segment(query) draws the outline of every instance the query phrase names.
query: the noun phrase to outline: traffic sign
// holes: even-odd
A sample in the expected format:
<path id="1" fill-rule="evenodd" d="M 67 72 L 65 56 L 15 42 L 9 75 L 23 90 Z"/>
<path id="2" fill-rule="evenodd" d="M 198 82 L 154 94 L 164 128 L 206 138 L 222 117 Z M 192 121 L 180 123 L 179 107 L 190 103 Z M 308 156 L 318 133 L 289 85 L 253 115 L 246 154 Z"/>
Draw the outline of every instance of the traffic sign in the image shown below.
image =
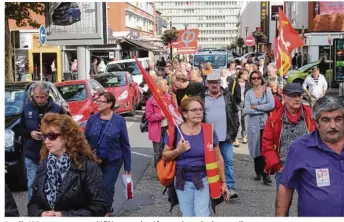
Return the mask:
<path id="1" fill-rule="evenodd" d="M 250 35 L 246 37 L 245 40 L 245 44 L 249 47 L 256 45 L 255 44 L 255 38 L 252 36 Z"/>
<path id="2" fill-rule="evenodd" d="M 42 47 L 45 43 L 46 41 L 46 30 L 44 26 L 42 25 L 41 24 L 39 31 L 39 40 Z"/>

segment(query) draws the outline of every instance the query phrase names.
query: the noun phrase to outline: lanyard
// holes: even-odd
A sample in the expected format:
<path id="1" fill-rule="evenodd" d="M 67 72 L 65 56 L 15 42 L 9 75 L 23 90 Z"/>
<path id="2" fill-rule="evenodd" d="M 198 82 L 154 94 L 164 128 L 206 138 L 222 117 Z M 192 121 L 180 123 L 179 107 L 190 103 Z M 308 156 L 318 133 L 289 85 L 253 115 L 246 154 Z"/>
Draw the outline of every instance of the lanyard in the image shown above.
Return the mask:
<path id="1" fill-rule="evenodd" d="M 99 140 L 98 139 L 97 147 L 97 149 L 99 145 L 104 136 L 107 129 L 113 118 L 114 114 L 112 114 L 112 115 L 103 132 L 102 133 L 102 134 Z"/>

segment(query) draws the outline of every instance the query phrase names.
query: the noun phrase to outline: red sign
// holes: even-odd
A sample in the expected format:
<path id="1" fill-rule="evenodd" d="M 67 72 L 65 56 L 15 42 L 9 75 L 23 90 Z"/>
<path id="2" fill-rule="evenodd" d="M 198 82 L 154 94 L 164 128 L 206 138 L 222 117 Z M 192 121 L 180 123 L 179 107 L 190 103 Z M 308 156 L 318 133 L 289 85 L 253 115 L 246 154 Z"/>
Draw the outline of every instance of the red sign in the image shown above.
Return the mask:
<path id="1" fill-rule="evenodd" d="M 198 39 L 199 29 L 188 29 L 184 30 L 179 30 L 178 33 L 178 37 L 177 41 L 172 43 L 172 47 L 174 48 L 177 48 L 178 52 L 178 54 L 193 54 L 197 52 L 198 46 Z"/>
<path id="2" fill-rule="evenodd" d="M 320 14 L 329 14 L 340 13 L 344 13 L 344 2 L 320 2 Z"/>
<path id="3" fill-rule="evenodd" d="M 249 47 L 256 45 L 255 44 L 255 38 L 252 36 L 250 35 L 246 37 L 245 40 L 245 44 Z"/>

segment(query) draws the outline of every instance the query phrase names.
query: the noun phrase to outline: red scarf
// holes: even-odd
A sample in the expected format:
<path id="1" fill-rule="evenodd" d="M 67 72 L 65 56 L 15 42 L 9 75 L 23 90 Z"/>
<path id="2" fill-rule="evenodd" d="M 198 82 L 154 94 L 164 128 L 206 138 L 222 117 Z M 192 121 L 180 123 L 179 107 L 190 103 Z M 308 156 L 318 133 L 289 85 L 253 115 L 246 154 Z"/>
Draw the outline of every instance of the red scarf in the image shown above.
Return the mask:
<path id="1" fill-rule="evenodd" d="M 300 107 L 300 108 L 295 114 L 295 115 L 290 114 L 286 108 L 286 114 L 289 121 L 290 122 L 294 124 L 297 124 L 297 122 L 299 119 L 302 113 L 302 107 Z"/>

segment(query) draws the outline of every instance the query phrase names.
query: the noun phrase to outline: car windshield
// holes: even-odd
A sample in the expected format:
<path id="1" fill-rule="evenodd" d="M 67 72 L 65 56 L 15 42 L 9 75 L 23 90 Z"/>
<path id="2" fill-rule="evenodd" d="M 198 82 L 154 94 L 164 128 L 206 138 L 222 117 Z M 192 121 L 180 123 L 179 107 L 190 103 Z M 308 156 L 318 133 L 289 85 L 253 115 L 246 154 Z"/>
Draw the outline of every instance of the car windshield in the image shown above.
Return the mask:
<path id="1" fill-rule="evenodd" d="M 204 62 L 205 63 L 210 62 L 212 66 L 213 69 L 218 69 L 221 67 L 227 66 L 226 65 L 227 60 L 225 55 L 196 55 L 194 59 L 194 66 L 199 67 L 200 62 Z"/>
<path id="2" fill-rule="evenodd" d="M 79 101 L 86 100 L 87 98 L 87 93 L 86 89 L 85 84 L 77 84 L 73 85 L 65 85 L 57 86 L 57 88 L 60 93 L 67 103 L 68 102 L 75 101 Z"/>
<path id="3" fill-rule="evenodd" d="M 311 63 L 306 65 L 305 65 L 299 68 L 298 71 L 304 72 L 310 68 L 311 68 L 317 64 L 318 63 Z"/>
<path id="4" fill-rule="evenodd" d="M 112 72 L 125 71 L 131 73 L 133 75 L 141 75 L 141 74 L 135 61 L 131 62 L 127 62 L 112 64 L 108 64 L 106 68 L 106 72 Z M 141 63 L 142 65 L 142 62 Z"/>
<path id="5" fill-rule="evenodd" d="M 5 92 L 5 116 L 12 115 L 20 114 L 21 113 L 23 109 L 25 96 L 25 92 L 24 89 L 6 89 Z"/>
<path id="6" fill-rule="evenodd" d="M 124 86 L 126 85 L 126 81 L 125 74 L 120 74 L 116 75 L 109 75 L 105 76 L 95 77 L 95 81 L 96 79 L 104 88 L 115 87 Z"/>

